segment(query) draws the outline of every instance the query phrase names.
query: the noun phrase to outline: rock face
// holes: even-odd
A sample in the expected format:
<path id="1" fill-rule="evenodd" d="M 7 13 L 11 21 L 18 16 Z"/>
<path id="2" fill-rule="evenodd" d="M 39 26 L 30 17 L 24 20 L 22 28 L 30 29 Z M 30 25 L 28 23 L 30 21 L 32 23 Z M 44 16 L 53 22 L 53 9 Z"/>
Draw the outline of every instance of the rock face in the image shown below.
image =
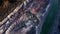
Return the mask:
<path id="1" fill-rule="evenodd" d="M 3 24 L 0 25 L 1 29 L 0 29 L 1 34 L 38 34 L 38 26 L 40 24 L 40 16 L 42 16 L 42 15 L 40 15 L 40 13 L 43 14 L 43 13 L 41 13 L 41 10 L 44 10 L 47 4 L 47 0 L 45 1 L 44 0 L 26 0 L 14 10 L 15 12 L 13 12 L 10 15 L 9 14 L 6 21 L 4 21 L 4 23 L 2 22 Z M 41 2 L 41 3 L 40 2 Z M 45 13 L 45 12 L 44 12 Z"/>
<path id="2" fill-rule="evenodd" d="M 10 14 L 19 4 L 20 6 L 20 2 L 21 4 L 23 0 L 22 1 L 20 0 L 0 0 L 0 21 L 1 21 L 5 18 L 6 18 L 8 14 Z"/>

